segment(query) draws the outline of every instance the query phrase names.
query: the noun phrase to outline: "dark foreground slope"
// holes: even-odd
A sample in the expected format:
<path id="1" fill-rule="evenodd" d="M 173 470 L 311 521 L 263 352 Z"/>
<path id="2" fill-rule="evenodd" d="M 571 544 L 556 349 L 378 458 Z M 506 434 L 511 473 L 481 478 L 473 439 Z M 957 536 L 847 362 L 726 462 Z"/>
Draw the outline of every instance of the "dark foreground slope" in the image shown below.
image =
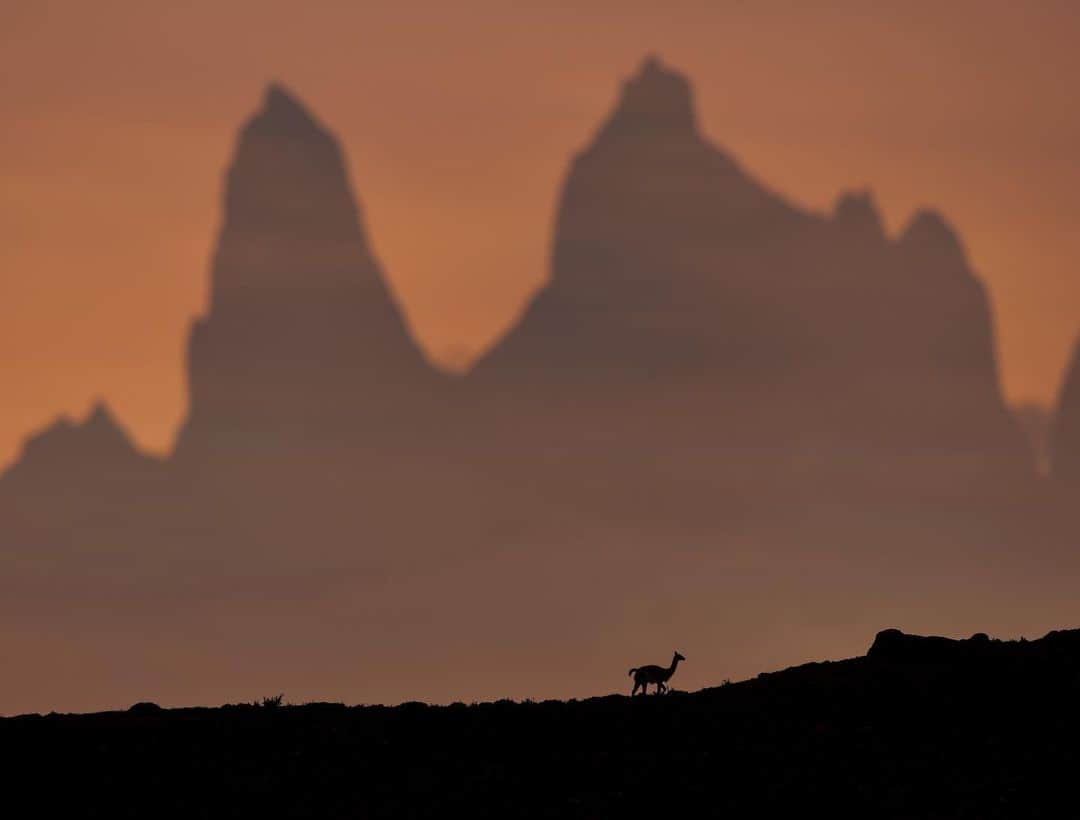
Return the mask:
<path id="1" fill-rule="evenodd" d="M 1080 629 L 1029 642 L 998 642 L 978 636 L 965 642 L 881 632 L 866 657 L 812 664 L 697 693 L 635 698 L 616 696 L 569 702 L 508 702 L 446 706 L 349 707 L 335 704 L 162 710 L 145 703 L 124 712 L 78 715 L 26 716 L 0 721 L 9 799 L 26 789 L 42 812 L 72 803 L 81 816 L 291 817 L 452 816 L 465 810 L 475 817 L 771 816 L 796 810 L 800 816 L 940 817 L 1074 816 L 1070 792 L 1080 753 L 1076 740 L 1080 724 Z"/>

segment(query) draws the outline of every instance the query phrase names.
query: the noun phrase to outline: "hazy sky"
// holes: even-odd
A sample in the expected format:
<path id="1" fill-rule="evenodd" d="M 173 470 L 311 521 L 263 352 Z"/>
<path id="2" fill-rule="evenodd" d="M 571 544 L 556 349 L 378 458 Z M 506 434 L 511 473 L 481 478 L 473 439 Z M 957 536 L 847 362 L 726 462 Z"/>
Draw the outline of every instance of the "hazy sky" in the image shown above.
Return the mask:
<path id="1" fill-rule="evenodd" d="M 894 232 L 918 205 L 939 207 L 957 227 L 994 300 L 1005 390 L 1010 400 L 1051 400 L 1080 321 L 1080 162 L 1080 111 L 1074 96 L 1080 69 L 1080 6 L 1072 0 L 1019 2 L 741 2 L 737 0 L 550 0 L 531 9 L 510 0 L 285 2 L 277 0 L 94 0 L 0 0 L 0 321 L 4 398 L 0 408 L 0 464 L 14 455 L 20 438 L 62 412 L 83 415 L 95 395 L 105 396 L 142 445 L 165 450 L 184 411 L 183 357 L 189 321 L 204 308 L 221 184 L 237 127 L 258 105 L 265 83 L 276 78 L 294 90 L 343 141 L 374 246 L 419 338 L 434 360 L 462 363 L 497 337 L 544 277 L 554 206 L 564 168 L 613 103 L 620 83 L 650 51 L 692 76 L 705 132 L 767 183 L 807 206 L 825 209 L 843 188 L 871 186 Z"/>

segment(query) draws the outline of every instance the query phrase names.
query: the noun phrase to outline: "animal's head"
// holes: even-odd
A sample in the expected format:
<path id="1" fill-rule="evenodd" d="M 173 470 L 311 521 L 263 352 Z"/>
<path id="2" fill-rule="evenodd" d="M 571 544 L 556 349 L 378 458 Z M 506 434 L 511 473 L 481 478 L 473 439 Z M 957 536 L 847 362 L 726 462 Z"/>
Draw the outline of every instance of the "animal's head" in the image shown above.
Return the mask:
<path id="1" fill-rule="evenodd" d="M 682 654 L 677 651 L 676 651 L 674 655 L 674 659 L 677 661 L 684 661 L 687 659 Z"/>

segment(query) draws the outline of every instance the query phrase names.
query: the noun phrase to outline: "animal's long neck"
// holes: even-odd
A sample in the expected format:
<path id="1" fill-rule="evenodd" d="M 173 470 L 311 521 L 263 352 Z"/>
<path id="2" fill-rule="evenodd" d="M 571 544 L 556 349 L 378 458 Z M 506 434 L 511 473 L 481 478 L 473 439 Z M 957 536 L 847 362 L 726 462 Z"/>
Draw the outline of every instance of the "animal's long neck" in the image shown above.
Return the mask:
<path id="1" fill-rule="evenodd" d="M 667 671 L 669 679 L 673 674 L 679 662 L 678 656 L 673 656 L 673 659 Z"/>

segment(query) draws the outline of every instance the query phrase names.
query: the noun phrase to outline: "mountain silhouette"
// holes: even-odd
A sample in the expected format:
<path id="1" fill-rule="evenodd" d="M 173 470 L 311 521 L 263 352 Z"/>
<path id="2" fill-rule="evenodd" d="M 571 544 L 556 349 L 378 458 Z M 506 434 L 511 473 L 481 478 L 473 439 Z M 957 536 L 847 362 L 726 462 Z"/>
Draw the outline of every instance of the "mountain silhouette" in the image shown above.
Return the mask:
<path id="1" fill-rule="evenodd" d="M 100 705 L 139 683 L 115 677 L 117 663 L 135 662 L 155 688 L 185 698 L 204 691 L 209 667 L 217 686 L 244 687 L 269 675 L 299 676 L 307 686 L 356 686 L 364 697 L 421 696 L 595 690 L 605 665 L 646 639 L 665 647 L 721 622 L 739 668 L 793 653 L 837 654 L 859 639 L 864 622 L 918 616 L 928 629 L 978 617 L 1039 626 L 1072 612 L 1078 572 L 1070 497 L 1037 478 L 1030 449 L 1000 395 L 990 306 L 954 228 L 937 212 L 922 209 L 891 237 L 869 190 L 843 191 L 827 214 L 799 207 L 762 183 L 702 134 L 688 78 L 649 57 L 624 84 L 613 109 L 569 167 L 556 213 L 549 277 L 504 336 L 460 377 L 438 372 L 420 352 L 376 258 L 338 141 L 293 95 L 274 84 L 240 132 L 226 179 L 207 310 L 192 326 L 188 347 L 189 410 L 167 459 L 141 454 L 103 404 L 80 423 L 62 420 L 32 438 L 0 480 L 0 615 L 37 626 L 13 651 L 11 689 L 28 705 L 47 697 Z M 1080 451 L 1080 392 L 1067 385 L 1054 428 L 1054 475 L 1066 478 Z M 35 656 L 56 664 L 45 690 Z"/>
<path id="2" fill-rule="evenodd" d="M 102 482 L 130 482 L 129 491 L 138 491 L 138 485 L 149 476 L 162 471 L 162 462 L 138 451 L 125 430 L 121 427 L 104 401 L 98 399 L 81 423 L 63 415 L 42 431 L 28 437 L 15 463 L 1 478 L 10 485 L 40 483 L 42 487 L 53 488 L 65 482 L 90 490 Z"/>
<path id="3" fill-rule="evenodd" d="M 268 89 L 261 109 L 243 128 L 226 178 L 223 221 L 212 263 L 209 311 L 192 328 L 188 349 L 189 413 L 180 434 L 175 456 L 179 461 L 245 459 L 282 451 L 309 451 L 312 447 L 346 448 L 355 443 L 371 443 L 402 424 L 437 379 L 411 338 L 370 246 L 338 143 L 291 94 L 275 84 Z"/>
<path id="4" fill-rule="evenodd" d="M 521 319 L 477 365 L 469 379 L 495 394 L 510 396 L 513 413 L 535 423 L 539 440 L 563 446 L 572 461 L 593 443 L 607 438 L 619 452 L 638 451 L 650 462 L 661 453 L 707 451 L 705 470 L 715 473 L 737 453 L 735 472 L 746 474 L 768 463 L 785 474 L 812 461 L 828 472 L 846 469 L 864 482 L 867 462 L 895 475 L 902 468 L 916 483 L 1010 477 L 1032 468 L 1023 437 L 1000 397 L 989 306 L 983 287 L 971 272 L 954 232 L 935 212 L 919 211 L 895 241 L 888 238 L 869 192 L 843 194 L 832 214 L 816 214 L 794 206 L 758 182 L 699 132 L 689 82 L 651 57 L 624 86 L 618 103 L 589 146 L 576 157 L 565 182 L 557 216 L 550 282 L 532 299 Z"/>

